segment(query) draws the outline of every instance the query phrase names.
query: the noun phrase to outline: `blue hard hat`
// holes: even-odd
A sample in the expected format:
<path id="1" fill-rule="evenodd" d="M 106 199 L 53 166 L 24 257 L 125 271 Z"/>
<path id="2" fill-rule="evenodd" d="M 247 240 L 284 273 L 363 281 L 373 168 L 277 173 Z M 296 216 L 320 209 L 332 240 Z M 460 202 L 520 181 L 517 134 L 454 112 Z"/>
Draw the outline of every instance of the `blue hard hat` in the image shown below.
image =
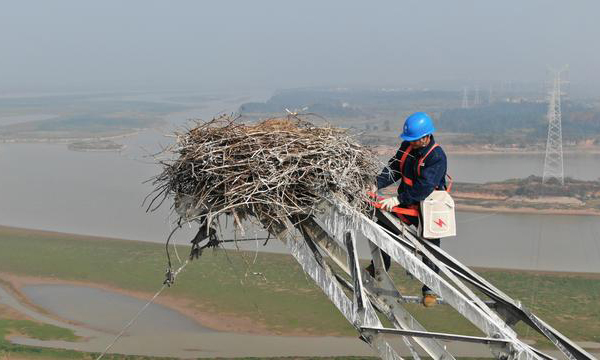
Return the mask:
<path id="1" fill-rule="evenodd" d="M 404 140 L 409 141 L 414 141 L 419 139 L 427 135 L 432 134 L 435 130 L 433 123 L 433 121 L 430 116 L 423 112 L 416 112 L 408 117 L 404 123 L 403 132 L 399 137 Z"/>

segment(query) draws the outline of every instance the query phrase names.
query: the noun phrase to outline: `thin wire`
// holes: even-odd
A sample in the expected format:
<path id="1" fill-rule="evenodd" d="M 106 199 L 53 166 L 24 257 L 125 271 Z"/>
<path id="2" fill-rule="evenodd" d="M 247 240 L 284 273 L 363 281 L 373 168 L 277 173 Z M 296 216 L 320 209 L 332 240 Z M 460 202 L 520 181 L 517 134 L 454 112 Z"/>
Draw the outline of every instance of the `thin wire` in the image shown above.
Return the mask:
<path id="1" fill-rule="evenodd" d="M 142 307 L 138 311 L 135 316 L 131 319 L 114 339 L 96 359 L 96 360 L 100 360 L 116 343 L 124 334 L 135 322 L 143 312 L 147 309 L 162 292 L 167 286 L 166 282 L 161 287 L 147 303 Z M 172 275 L 174 279 L 185 267 L 188 264 L 189 260 L 186 260 L 180 268 Z"/>
<path id="2" fill-rule="evenodd" d="M 227 249 L 223 248 L 226 260 L 227 260 L 235 276 L 239 282 L 242 290 L 243 292 L 244 297 L 248 297 L 254 306 L 258 314 L 262 317 L 263 315 L 257 303 L 251 298 L 247 296 L 244 280 L 240 277 L 233 263 L 228 254 L 228 253 Z"/>
<path id="3" fill-rule="evenodd" d="M 178 253 L 177 247 L 176 240 L 173 240 L 173 246 L 174 252 L 179 263 L 181 265 L 183 262 L 180 257 Z"/>
<path id="4" fill-rule="evenodd" d="M 474 221 L 483 219 L 494 216 L 500 214 L 498 213 L 490 213 L 492 214 L 481 215 L 483 216 L 478 216 L 464 220 L 460 221 L 457 221 L 457 223 L 466 223 Z"/>
<path id="5" fill-rule="evenodd" d="M 169 251 L 169 245 L 171 238 L 176 231 L 177 230 L 182 227 L 179 224 L 177 227 L 172 230 L 167 239 L 165 246 L 166 256 L 167 254 L 168 266 L 170 270 L 172 265 Z"/>

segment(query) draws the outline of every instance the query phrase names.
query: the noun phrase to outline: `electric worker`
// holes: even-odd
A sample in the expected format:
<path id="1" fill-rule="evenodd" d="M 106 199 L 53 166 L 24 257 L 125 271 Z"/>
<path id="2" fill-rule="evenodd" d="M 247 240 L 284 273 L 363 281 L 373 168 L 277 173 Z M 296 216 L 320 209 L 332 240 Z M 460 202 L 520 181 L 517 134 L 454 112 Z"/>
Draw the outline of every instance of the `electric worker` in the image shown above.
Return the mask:
<path id="1" fill-rule="evenodd" d="M 377 191 L 398 182 L 399 183 L 397 195 L 380 200 L 380 205 L 384 210 L 389 211 L 398 206 L 402 208 L 418 210 L 421 201 L 428 197 L 434 190 L 447 188 L 445 180 L 447 168 L 447 159 L 445 153 L 440 146 L 436 143 L 432 134 L 436 130 L 430 116 L 423 112 L 416 112 L 408 117 L 405 121 L 402 134 L 399 136 L 403 141 L 395 156 L 390 159 L 388 164 L 377 177 Z M 422 288 L 422 304 L 427 307 L 433 306 L 437 303 L 436 295 L 425 284 Z M 419 220 L 418 211 L 415 216 L 407 215 L 396 215 L 406 224 L 418 226 Z M 424 257 L 423 262 L 438 274 L 439 268 L 428 259 Z M 387 271 L 390 266 L 390 256 L 382 252 L 384 263 Z M 425 239 L 436 245 L 440 247 L 440 239 Z M 378 223 L 393 232 L 393 228 L 380 221 Z M 367 270 L 372 273 L 374 269 L 372 263 Z"/>

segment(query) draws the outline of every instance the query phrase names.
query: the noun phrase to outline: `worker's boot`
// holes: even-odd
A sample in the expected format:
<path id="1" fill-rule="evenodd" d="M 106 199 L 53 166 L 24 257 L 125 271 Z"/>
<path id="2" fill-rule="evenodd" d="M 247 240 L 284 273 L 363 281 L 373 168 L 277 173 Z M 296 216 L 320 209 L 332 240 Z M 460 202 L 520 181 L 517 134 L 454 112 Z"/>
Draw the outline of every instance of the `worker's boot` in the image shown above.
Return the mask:
<path id="1" fill-rule="evenodd" d="M 423 292 L 422 302 L 423 306 L 428 308 L 433 307 L 437 304 L 437 299 L 436 295 L 431 291 L 429 290 Z"/>

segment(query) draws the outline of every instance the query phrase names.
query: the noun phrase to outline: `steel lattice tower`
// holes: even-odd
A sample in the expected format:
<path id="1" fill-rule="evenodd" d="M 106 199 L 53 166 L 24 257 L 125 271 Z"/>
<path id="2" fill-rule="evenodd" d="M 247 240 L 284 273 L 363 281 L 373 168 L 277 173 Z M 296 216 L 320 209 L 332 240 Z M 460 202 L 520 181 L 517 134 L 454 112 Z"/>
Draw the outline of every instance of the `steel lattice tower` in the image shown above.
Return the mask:
<path id="1" fill-rule="evenodd" d="M 481 101 L 479 91 L 479 87 L 478 84 L 475 88 L 474 103 L 473 101 L 474 107 L 479 107 L 481 105 Z"/>
<path id="2" fill-rule="evenodd" d="M 468 109 L 469 108 L 469 104 L 468 97 L 467 87 L 464 87 L 463 90 L 462 106 L 460 106 L 464 109 Z"/>
<path id="3" fill-rule="evenodd" d="M 554 72 L 554 78 L 550 93 L 548 111 L 547 115 L 549 124 L 544 167 L 543 174 L 543 184 L 547 183 L 550 179 L 555 178 L 562 185 L 564 185 L 563 152 L 562 143 L 561 112 L 561 74 L 564 70 Z"/>

